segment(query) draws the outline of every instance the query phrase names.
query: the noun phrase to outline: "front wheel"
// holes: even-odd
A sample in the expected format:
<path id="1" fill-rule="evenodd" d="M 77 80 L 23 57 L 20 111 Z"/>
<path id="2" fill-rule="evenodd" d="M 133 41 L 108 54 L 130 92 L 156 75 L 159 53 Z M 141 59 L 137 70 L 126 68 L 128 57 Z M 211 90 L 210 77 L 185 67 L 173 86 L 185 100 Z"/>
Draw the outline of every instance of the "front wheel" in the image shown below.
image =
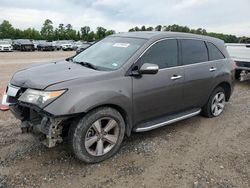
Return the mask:
<path id="1" fill-rule="evenodd" d="M 87 163 L 95 163 L 100 162 L 107 159 L 116 153 L 119 149 L 121 144 L 124 137 L 125 129 L 125 123 L 122 116 L 119 112 L 112 108 L 107 107 L 103 107 L 94 110 L 85 115 L 79 122 L 74 124 L 70 127 L 69 134 L 69 139 L 71 147 L 76 156 L 81 160 Z"/>
<path id="2" fill-rule="evenodd" d="M 210 97 L 207 103 L 206 104 L 203 108 L 202 114 L 207 117 L 216 117 L 222 114 L 224 110 L 225 106 L 226 99 L 225 90 L 221 87 L 217 87 L 213 92 Z"/>

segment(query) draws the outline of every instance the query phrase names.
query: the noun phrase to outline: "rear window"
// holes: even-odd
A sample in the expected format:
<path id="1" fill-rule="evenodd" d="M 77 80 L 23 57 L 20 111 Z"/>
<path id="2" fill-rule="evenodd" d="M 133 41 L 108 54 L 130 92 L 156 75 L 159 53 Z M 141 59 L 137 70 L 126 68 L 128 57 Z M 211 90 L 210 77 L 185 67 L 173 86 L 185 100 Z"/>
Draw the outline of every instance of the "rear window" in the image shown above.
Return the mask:
<path id="1" fill-rule="evenodd" d="M 208 61 L 208 55 L 207 48 L 204 41 L 198 40 L 187 39 L 183 39 L 181 40 L 182 52 L 182 61 L 183 65 L 195 64 L 196 63 L 204 62 Z"/>
<path id="2" fill-rule="evenodd" d="M 207 45 L 209 53 L 209 60 L 218 60 L 226 58 L 224 56 L 218 48 L 213 44 L 209 42 L 208 41 Z"/>

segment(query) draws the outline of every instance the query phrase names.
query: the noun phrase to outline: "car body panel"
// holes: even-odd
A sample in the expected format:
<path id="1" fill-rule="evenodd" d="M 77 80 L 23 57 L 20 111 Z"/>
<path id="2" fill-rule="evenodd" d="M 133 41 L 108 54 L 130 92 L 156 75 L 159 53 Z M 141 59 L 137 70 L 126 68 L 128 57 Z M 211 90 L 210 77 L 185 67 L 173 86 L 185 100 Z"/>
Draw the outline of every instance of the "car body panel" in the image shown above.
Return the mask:
<path id="1" fill-rule="evenodd" d="M 144 75 L 141 77 L 133 77 L 133 106 L 134 124 L 136 124 L 166 115 L 172 112 L 176 112 L 182 110 L 183 87 L 184 75 L 184 71 L 182 67 L 177 67 L 169 69 L 161 69 L 157 74 L 153 75 Z M 182 75 L 183 77 L 178 80 L 171 80 L 172 75 Z"/>
<path id="2" fill-rule="evenodd" d="M 41 90 L 50 91 L 66 89 L 65 93 L 46 106 L 41 110 L 52 116 L 57 117 L 84 114 L 97 107 L 107 105 L 115 107 L 125 113 L 127 120 L 128 127 L 127 135 L 132 129 L 132 127 L 139 123 L 161 117 L 172 113 L 176 113 L 191 107 L 202 107 L 208 99 L 214 88 L 223 83 L 227 83 L 233 91 L 233 78 L 232 73 L 233 69 L 232 62 L 224 46 L 224 42 L 218 39 L 209 37 L 190 34 L 170 32 L 135 32 L 133 33 L 119 33 L 109 37 L 117 37 L 142 38 L 147 40 L 119 69 L 110 71 L 104 71 L 91 69 L 68 61 L 53 62 L 21 70 L 16 73 L 11 80 L 10 84 L 23 88 L 29 88 Z M 154 42 L 164 39 L 197 39 L 210 42 L 216 45 L 225 56 L 224 60 L 205 62 L 188 66 L 182 66 L 180 63 L 177 67 L 162 69 L 154 75 L 142 75 L 139 77 L 131 74 L 131 71 L 140 57 Z M 182 75 L 181 79 L 174 81 L 170 78 L 174 75 Z M 209 71 L 211 67 L 216 67 L 217 71 L 211 72 Z"/>
<path id="3" fill-rule="evenodd" d="M 45 64 L 41 64 L 38 66 L 36 66 L 25 69 L 19 71 L 12 77 L 11 82 L 12 85 L 15 85 L 20 87 L 37 89 L 42 90 L 51 85 L 79 78 L 86 78 L 86 81 L 87 80 L 98 75 L 99 74 L 103 74 L 106 72 L 96 71 L 90 69 L 74 63 L 66 61 L 62 61 L 58 62 L 53 62 Z"/>

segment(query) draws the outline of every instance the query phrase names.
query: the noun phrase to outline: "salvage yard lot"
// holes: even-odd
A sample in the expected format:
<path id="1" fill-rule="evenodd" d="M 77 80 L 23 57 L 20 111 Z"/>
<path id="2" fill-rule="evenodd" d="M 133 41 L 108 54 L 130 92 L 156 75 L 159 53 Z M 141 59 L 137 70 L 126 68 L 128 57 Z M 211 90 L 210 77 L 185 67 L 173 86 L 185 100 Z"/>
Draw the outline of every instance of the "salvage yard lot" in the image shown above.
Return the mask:
<path id="1" fill-rule="evenodd" d="M 38 139 L 28 134 L 21 134 L 19 127 L 19 122 L 8 112 L 0 112 L 0 187 L 114 187 L 216 187 L 220 188 L 231 187 L 250 187 L 250 81 L 241 82 L 237 81 L 235 86 L 234 93 L 223 115 L 217 118 L 210 119 L 199 116 L 170 125 L 159 129 L 144 133 L 134 133 L 130 138 L 126 138 L 119 153 L 114 157 L 99 164 L 87 165 L 78 161 L 70 151 L 66 142 L 54 148 L 48 149 L 38 142 Z M 31 64 L 60 59 L 74 55 L 74 52 L 24 52 L 0 53 L 0 88 L 2 91 L 15 71 Z"/>

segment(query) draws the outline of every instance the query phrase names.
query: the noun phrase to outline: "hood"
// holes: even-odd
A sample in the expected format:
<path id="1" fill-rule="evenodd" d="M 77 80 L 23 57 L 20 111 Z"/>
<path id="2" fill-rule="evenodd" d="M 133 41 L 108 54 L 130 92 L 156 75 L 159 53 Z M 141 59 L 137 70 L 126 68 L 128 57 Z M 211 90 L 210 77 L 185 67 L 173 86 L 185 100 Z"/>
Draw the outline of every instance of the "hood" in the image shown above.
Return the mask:
<path id="1" fill-rule="evenodd" d="M 24 69 L 17 72 L 16 72 L 12 78 L 10 83 L 13 85 L 26 88 L 40 89 L 42 90 L 49 86 L 59 83 L 66 82 L 66 81 L 87 77 L 85 78 L 95 77 L 106 73 L 108 72 L 103 71 L 99 71 L 88 68 L 72 62 L 62 61 L 58 62 L 56 62 L 39 65 Z"/>

